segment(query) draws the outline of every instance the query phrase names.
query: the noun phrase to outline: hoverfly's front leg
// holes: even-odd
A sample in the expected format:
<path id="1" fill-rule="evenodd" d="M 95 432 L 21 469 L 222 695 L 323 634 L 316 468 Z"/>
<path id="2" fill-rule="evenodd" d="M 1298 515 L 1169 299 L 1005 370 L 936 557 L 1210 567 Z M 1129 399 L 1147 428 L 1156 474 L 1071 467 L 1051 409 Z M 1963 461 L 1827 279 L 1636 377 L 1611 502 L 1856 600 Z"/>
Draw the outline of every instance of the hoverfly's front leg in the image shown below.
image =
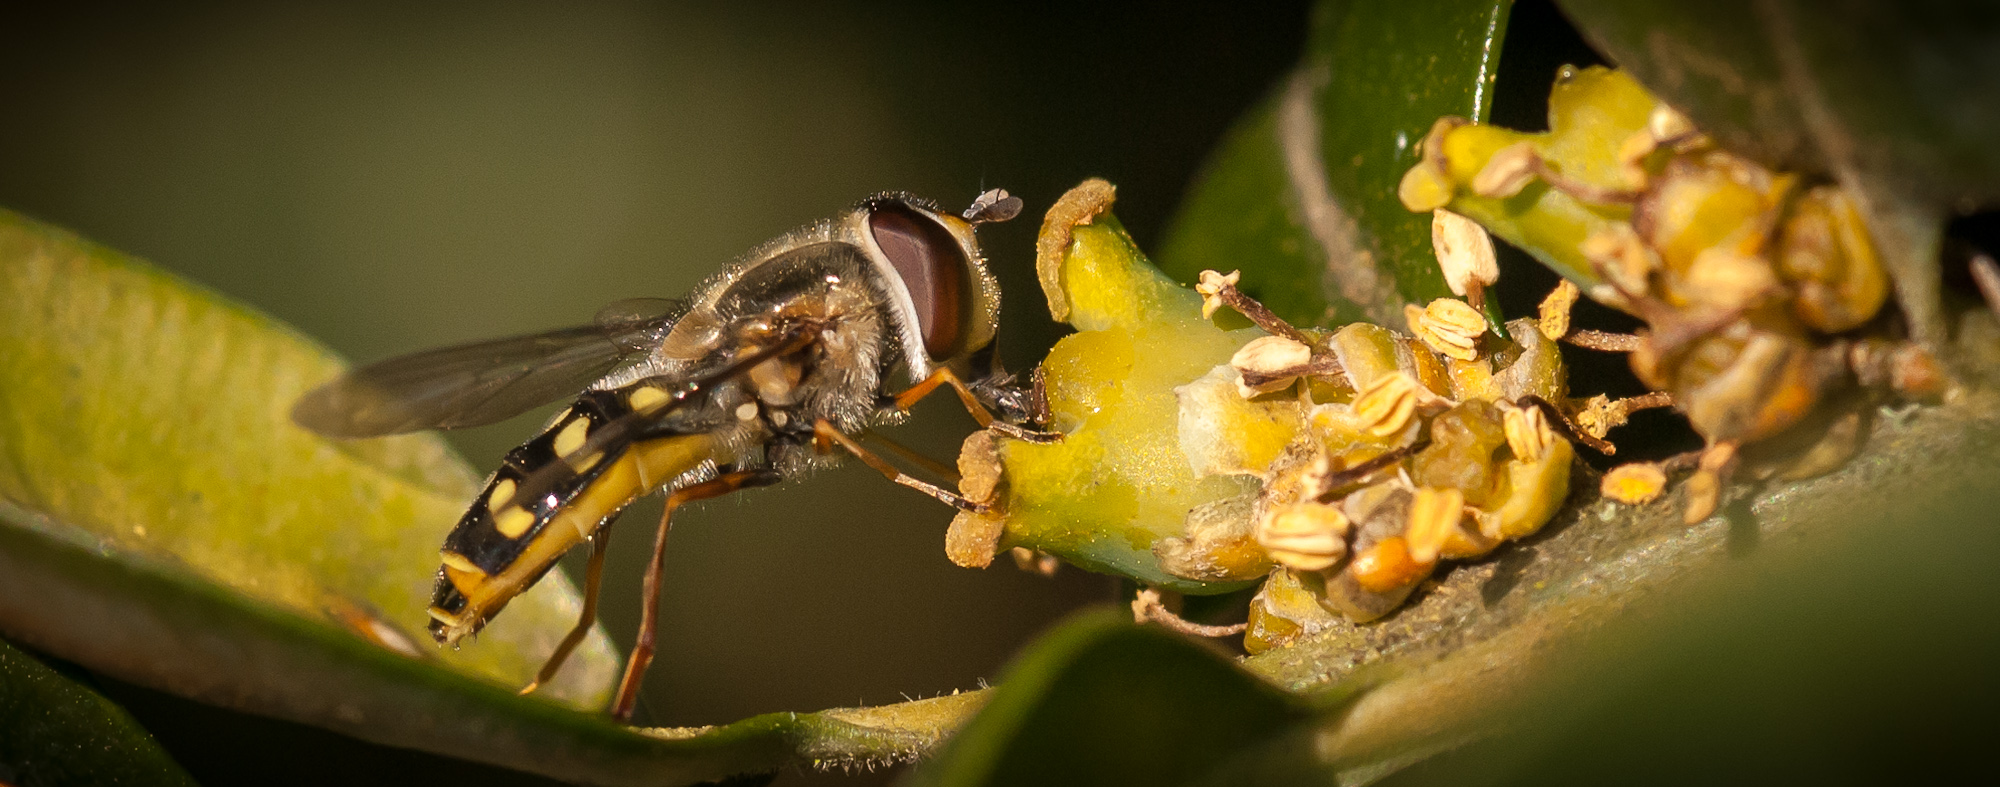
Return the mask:
<path id="1" fill-rule="evenodd" d="M 663 571 L 664 548 L 671 526 L 671 519 L 676 509 L 686 503 L 718 497 L 745 488 L 770 485 L 781 480 L 776 472 L 766 469 L 726 471 L 713 479 L 671 491 L 666 498 L 651 560 L 643 581 L 643 602 L 639 633 L 612 705 L 611 714 L 619 721 L 629 721 L 638 699 L 640 685 L 653 657 L 661 575 Z"/>
<path id="2" fill-rule="evenodd" d="M 580 642 L 584 639 L 595 622 L 605 556 L 612 524 L 616 521 L 613 517 L 598 528 L 592 539 L 592 551 L 587 565 L 583 605 L 577 622 L 555 649 L 532 681 L 518 692 L 521 696 L 530 694 L 552 678 Z"/>
<path id="3" fill-rule="evenodd" d="M 950 385 L 966 409 L 981 427 L 1021 441 L 1040 444 L 1061 442 L 1061 433 L 1033 431 L 995 418 L 979 400 L 967 384 L 947 368 L 938 368 L 916 385 L 892 397 L 895 407 L 906 412 L 918 402 L 930 395 L 941 385 Z"/>
<path id="4" fill-rule="evenodd" d="M 893 482 L 915 489 L 963 511 L 984 512 L 987 508 L 955 493 L 909 475 L 841 432 L 824 419 L 818 419 L 814 426 L 815 448 L 821 453 L 828 453 L 836 444 Z"/>

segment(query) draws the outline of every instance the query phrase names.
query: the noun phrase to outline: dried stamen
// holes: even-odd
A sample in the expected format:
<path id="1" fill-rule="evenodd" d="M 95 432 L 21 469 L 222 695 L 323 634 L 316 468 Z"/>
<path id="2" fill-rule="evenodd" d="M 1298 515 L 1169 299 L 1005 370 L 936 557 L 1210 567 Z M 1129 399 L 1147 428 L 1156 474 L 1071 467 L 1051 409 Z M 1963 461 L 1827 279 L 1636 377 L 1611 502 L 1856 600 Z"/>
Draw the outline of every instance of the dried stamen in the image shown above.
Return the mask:
<path id="1" fill-rule="evenodd" d="M 1139 591 L 1131 605 L 1136 623 L 1154 622 L 1169 630 L 1188 635 L 1206 637 L 1225 637 L 1243 633 L 1247 628 L 1247 623 L 1219 626 L 1194 623 L 1183 618 L 1166 608 L 1158 591 L 1148 587 Z"/>
<path id="2" fill-rule="evenodd" d="M 1222 306 L 1226 305 L 1237 311 L 1268 333 L 1308 345 L 1313 343 L 1312 338 L 1279 317 L 1262 304 L 1238 290 L 1236 285 L 1240 278 L 1240 271 L 1233 271 L 1226 275 L 1205 269 L 1200 275 L 1195 289 L 1203 298 L 1202 314 L 1205 319 L 1211 317 Z"/>

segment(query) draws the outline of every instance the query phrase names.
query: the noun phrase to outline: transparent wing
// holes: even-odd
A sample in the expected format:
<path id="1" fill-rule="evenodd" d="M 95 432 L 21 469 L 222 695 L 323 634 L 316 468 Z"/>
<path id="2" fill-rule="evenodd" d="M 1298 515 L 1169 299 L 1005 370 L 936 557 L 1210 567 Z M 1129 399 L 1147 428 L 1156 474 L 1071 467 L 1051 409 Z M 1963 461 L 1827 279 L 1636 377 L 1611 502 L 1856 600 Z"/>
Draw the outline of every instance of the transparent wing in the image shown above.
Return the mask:
<path id="1" fill-rule="evenodd" d="M 571 451 L 571 455 L 586 456 L 600 452 L 609 454 L 624 450 L 637 440 L 661 436 L 663 428 L 671 417 L 688 405 L 703 406 L 710 391 L 719 385 L 746 373 L 748 369 L 770 358 L 800 350 L 816 340 L 817 331 L 799 330 L 765 340 L 729 358 L 720 360 L 706 370 L 681 378 L 658 378 L 632 383 L 657 385 L 673 392 L 671 401 L 658 409 L 643 412 L 629 412 L 591 430 L 584 443 Z M 566 483 L 577 474 L 568 461 L 552 461 L 528 471 L 517 486 L 513 501 L 539 500 Z M 695 422 L 685 427 L 701 431 L 707 427 Z M 654 479 L 655 484 L 671 479 Z"/>
<path id="2" fill-rule="evenodd" d="M 597 324 L 423 351 L 362 366 L 303 395 L 291 412 L 293 420 L 301 426 L 334 438 L 363 438 L 435 428 L 460 428 L 494 423 L 578 391 L 625 361 L 646 352 L 685 310 L 678 302 L 655 299 L 621 301 L 600 313 Z"/>
<path id="3" fill-rule="evenodd" d="M 633 354 L 648 352 L 658 343 L 688 309 L 690 304 L 686 300 L 641 297 L 615 301 L 600 309 L 594 319 L 594 324 L 612 341 Z"/>

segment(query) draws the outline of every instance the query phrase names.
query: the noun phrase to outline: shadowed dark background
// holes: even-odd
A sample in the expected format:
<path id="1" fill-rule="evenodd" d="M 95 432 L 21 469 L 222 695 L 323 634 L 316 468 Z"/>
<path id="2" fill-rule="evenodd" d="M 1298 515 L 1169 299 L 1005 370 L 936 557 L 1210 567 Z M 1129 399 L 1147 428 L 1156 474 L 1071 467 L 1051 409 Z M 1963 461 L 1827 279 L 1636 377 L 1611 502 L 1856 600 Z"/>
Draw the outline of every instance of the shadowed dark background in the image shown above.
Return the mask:
<path id="1" fill-rule="evenodd" d="M 1307 5 L 1298 1 L 1199 10 L 1132 3 L 1057 12 L 1014 4 L 695 4 L 691 5 L 329 4 L 280 7 L 210 2 L 155 9 L 90 4 L 11 15 L 0 61 L 0 204 L 67 227 L 262 308 L 357 360 L 587 321 L 604 302 L 642 295 L 676 296 L 742 250 L 880 190 L 909 190 L 959 207 L 985 187 L 1005 186 L 1029 202 L 1023 219 L 985 233 L 989 257 L 1007 292 L 1002 343 L 1013 367 L 1026 367 L 1055 338 L 1032 274 L 1032 233 L 1049 201 L 1082 178 L 1102 175 L 1121 185 L 1119 216 L 1149 245 L 1212 142 L 1298 55 Z M 951 566 L 940 548 L 950 510 L 852 466 L 792 485 L 707 504 L 678 521 L 668 559 L 662 650 L 647 687 L 642 720 L 668 725 L 716 724 L 764 712 L 894 701 L 979 685 L 1040 628 L 1073 606 L 1111 597 L 1112 581 L 1067 569 L 1052 581 L 1019 573 L 1003 560 L 983 573 Z M 107 681 L 106 686 L 205 784 L 266 782 L 274 772 L 311 784 L 513 775 L 358 743 L 302 727 L 240 716 Z M 623 649 L 637 622 L 638 579 L 659 505 L 649 500 L 626 514 L 613 547 L 603 621 Z M 972 422 L 942 399 L 893 435 L 947 461 Z M 541 412 L 450 438 L 482 473 L 547 415 Z"/>

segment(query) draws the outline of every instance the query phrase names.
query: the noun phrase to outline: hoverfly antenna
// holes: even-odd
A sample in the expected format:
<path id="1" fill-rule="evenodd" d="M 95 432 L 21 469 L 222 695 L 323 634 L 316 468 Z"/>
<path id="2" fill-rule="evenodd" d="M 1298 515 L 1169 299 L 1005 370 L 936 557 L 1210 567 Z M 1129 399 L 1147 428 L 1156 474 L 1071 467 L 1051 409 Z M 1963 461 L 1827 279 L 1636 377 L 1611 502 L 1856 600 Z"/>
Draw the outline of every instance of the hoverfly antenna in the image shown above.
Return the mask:
<path id="1" fill-rule="evenodd" d="M 961 216 L 972 224 L 1003 222 L 1018 216 L 1024 206 L 1022 200 L 1009 194 L 1006 190 L 997 188 L 982 192 Z"/>

